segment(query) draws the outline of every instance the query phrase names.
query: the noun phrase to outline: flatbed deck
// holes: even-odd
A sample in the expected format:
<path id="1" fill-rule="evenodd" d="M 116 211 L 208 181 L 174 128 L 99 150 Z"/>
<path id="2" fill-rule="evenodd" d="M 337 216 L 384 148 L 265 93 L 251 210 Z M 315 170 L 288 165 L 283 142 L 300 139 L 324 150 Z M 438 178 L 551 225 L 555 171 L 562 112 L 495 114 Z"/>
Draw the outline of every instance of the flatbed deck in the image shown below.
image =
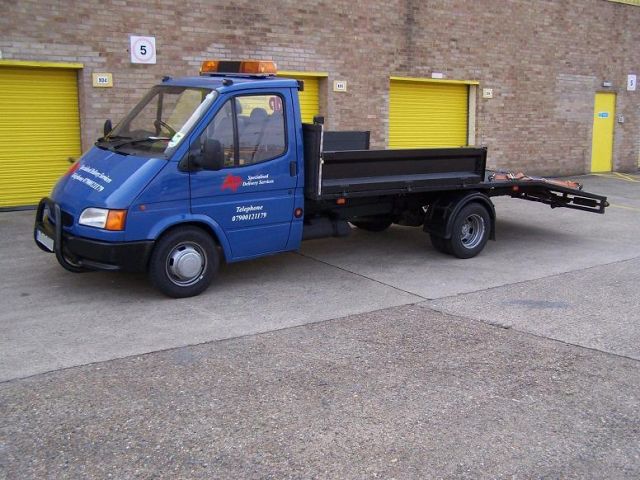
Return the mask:
<path id="1" fill-rule="evenodd" d="M 318 124 L 304 124 L 305 164 L 305 195 L 308 200 L 319 202 L 330 201 L 341 198 L 356 198 L 400 196 L 474 190 L 483 192 L 490 196 L 505 196 L 543 203 L 555 208 L 563 207 L 603 214 L 607 204 L 606 197 L 582 191 L 580 186 L 574 182 L 557 181 L 506 172 L 486 171 L 487 149 L 483 147 L 435 148 L 392 150 L 370 150 L 322 151 L 322 127 Z"/>

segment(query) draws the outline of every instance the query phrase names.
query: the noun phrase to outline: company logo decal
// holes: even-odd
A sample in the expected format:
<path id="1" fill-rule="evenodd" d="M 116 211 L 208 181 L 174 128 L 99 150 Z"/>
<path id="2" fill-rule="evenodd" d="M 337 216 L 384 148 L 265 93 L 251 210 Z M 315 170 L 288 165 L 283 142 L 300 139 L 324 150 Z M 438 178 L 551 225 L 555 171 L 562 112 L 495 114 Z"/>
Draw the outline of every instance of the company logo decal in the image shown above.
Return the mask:
<path id="1" fill-rule="evenodd" d="M 87 165 L 80 166 L 78 162 L 73 166 L 72 166 L 68 173 L 71 173 L 71 179 L 82 183 L 95 190 L 101 193 L 105 188 L 104 183 L 108 184 L 112 182 L 112 179 L 107 174 Z M 94 179 L 90 178 L 91 175 Z"/>
<path id="2" fill-rule="evenodd" d="M 269 174 L 260 174 L 256 175 L 249 175 L 246 181 L 243 182 L 242 187 L 250 186 L 265 185 L 273 184 L 274 180 L 269 178 Z"/>
<path id="3" fill-rule="evenodd" d="M 224 179 L 221 189 L 224 190 L 228 189 L 236 193 L 240 187 L 248 187 L 274 184 L 274 180 L 270 178 L 268 174 L 249 175 L 246 180 L 239 176 L 235 176 L 230 173 Z"/>
<path id="4" fill-rule="evenodd" d="M 237 192 L 238 188 L 242 185 L 243 181 L 242 177 L 235 176 L 230 173 L 226 176 L 222 185 L 222 189 L 223 191 L 227 189 L 231 190 L 233 192 Z"/>

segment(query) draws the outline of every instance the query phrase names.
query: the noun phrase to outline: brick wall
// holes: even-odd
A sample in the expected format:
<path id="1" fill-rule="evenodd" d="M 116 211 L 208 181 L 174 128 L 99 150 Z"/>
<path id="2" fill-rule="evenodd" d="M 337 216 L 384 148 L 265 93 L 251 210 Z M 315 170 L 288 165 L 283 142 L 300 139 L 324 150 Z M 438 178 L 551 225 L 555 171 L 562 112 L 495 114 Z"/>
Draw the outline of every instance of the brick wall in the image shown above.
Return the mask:
<path id="1" fill-rule="evenodd" d="M 195 74 L 204 58 L 274 58 L 281 70 L 309 70 L 330 72 L 322 96 L 329 129 L 371 129 L 373 146 L 385 147 L 388 129 L 388 98 L 389 76 L 429 76 L 436 70 L 451 79 L 479 80 L 481 87 L 494 88 L 494 99 L 477 98 L 477 143 L 489 146 L 491 167 L 522 169 L 541 174 L 571 174 L 587 172 L 590 166 L 593 99 L 604 80 L 611 81 L 618 94 L 617 113 L 625 116 L 625 123 L 615 125 L 614 170 L 636 170 L 640 151 L 640 92 L 626 92 L 626 74 L 639 73 L 640 8 L 601 0 L 488 0 L 473 2 L 458 0 L 299 0 L 223 2 L 219 0 L 151 1 L 119 0 L 99 1 L 24 0 L 4 6 L 0 24 L 0 49 L 5 59 L 82 62 L 85 67 L 79 74 L 83 148 L 88 148 L 100 133 L 106 117 L 118 121 L 149 87 L 164 75 L 179 76 Z M 155 35 L 159 60 L 156 65 L 131 65 L 128 50 L 130 35 Z M 99 89 L 91 87 L 92 72 L 113 72 L 115 88 Z M 328 88 L 336 78 L 348 80 L 349 92 L 336 94 Z"/>

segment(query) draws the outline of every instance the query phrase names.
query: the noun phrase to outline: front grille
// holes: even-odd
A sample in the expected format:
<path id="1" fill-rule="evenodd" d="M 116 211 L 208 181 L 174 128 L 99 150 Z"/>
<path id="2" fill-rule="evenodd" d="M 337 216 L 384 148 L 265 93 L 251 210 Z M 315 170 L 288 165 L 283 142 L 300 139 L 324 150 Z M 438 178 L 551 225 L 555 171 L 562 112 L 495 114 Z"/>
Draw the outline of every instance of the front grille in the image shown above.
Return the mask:
<path id="1" fill-rule="evenodd" d="M 73 224 L 74 220 L 73 216 L 69 213 L 63 210 L 61 213 L 62 214 L 62 218 L 63 226 L 67 227 L 71 227 Z"/>

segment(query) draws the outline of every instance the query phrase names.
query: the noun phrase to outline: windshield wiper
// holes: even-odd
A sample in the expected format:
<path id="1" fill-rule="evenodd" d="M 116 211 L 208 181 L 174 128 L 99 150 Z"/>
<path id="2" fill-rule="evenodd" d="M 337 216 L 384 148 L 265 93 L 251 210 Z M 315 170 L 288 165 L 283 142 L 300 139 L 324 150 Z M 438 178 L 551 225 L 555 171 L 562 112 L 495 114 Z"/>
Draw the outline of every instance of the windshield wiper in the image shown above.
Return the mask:
<path id="1" fill-rule="evenodd" d="M 97 142 L 110 142 L 113 140 L 118 140 L 131 139 L 132 137 L 117 135 L 106 135 L 108 136 L 101 137 L 97 139 Z"/>
<path id="2" fill-rule="evenodd" d="M 120 140 L 131 139 L 131 137 L 116 135 L 108 135 L 98 139 L 95 143 L 97 147 L 111 151 L 116 152 L 115 146 L 111 142 L 114 140 Z"/>
<path id="3" fill-rule="evenodd" d="M 133 139 L 129 137 L 121 137 L 127 139 L 114 145 L 113 144 L 113 148 L 117 149 L 123 146 L 128 145 L 147 142 L 152 141 L 169 141 L 172 139 L 168 137 L 151 136 L 147 136 L 149 137 L 135 138 Z"/>

